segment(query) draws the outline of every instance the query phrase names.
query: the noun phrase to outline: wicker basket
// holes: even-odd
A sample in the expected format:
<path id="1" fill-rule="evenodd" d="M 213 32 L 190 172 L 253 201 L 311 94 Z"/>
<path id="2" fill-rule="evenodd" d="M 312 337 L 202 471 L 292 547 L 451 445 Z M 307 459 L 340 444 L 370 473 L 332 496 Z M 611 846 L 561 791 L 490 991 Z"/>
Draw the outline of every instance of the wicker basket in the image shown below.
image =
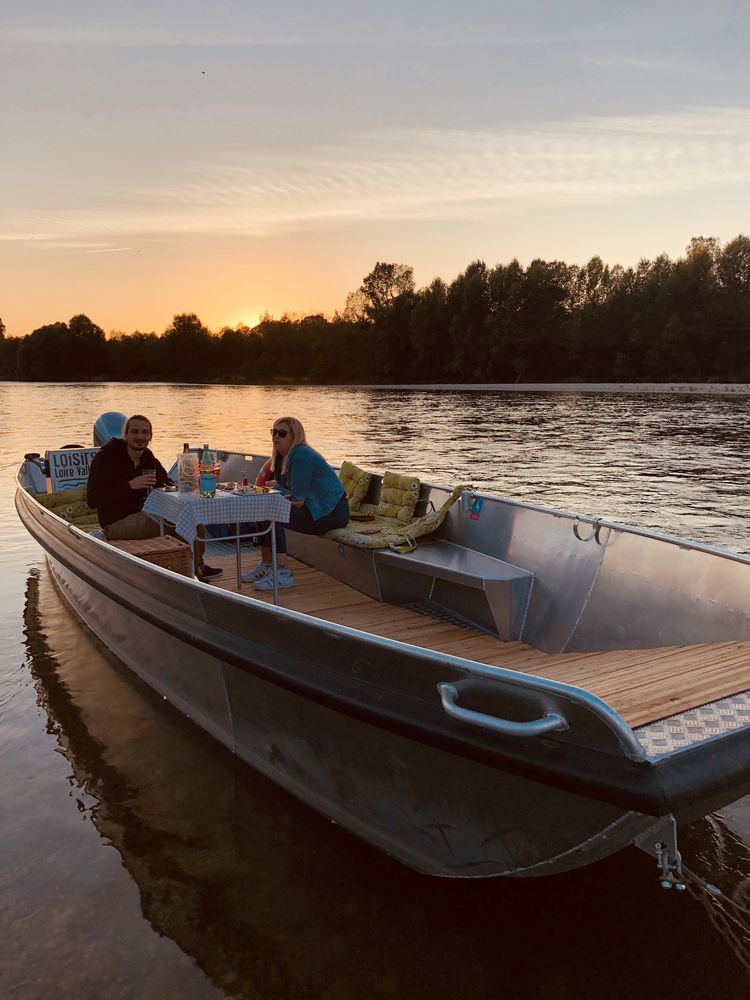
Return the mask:
<path id="1" fill-rule="evenodd" d="M 147 539 L 111 541 L 111 545 L 134 556 L 141 558 L 151 563 L 186 576 L 193 576 L 191 552 L 190 546 L 182 540 L 168 535 Z"/>

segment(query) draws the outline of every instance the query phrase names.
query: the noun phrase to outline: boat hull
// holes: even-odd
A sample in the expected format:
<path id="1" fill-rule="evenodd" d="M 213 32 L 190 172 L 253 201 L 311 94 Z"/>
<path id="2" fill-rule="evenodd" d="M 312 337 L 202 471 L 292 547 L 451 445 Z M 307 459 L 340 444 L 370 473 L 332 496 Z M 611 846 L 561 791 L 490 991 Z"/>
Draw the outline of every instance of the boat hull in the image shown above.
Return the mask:
<path id="1" fill-rule="evenodd" d="M 712 746 L 672 760 L 650 762 L 631 729 L 608 705 L 582 689 L 374 636 L 211 587 L 139 560 L 66 524 L 19 487 L 15 500 L 22 522 L 47 553 L 54 578 L 71 607 L 113 653 L 176 708 L 238 756 L 325 816 L 419 871 L 446 876 L 542 875 L 573 869 L 607 856 L 639 838 L 666 814 L 698 816 L 747 792 L 747 768 L 739 766 L 748 732 L 723 741 L 719 753 Z M 439 693 L 444 684 L 461 687 L 461 700 L 484 719 L 539 720 L 553 714 L 566 720 L 560 731 L 518 737 L 457 721 L 446 712 Z"/>
<path id="2" fill-rule="evenodd" d="M 49 566 L 63 595 L 88 627 L 140 678 L 239 757 L 324 815 L 416 870 L 433 875 L 466 877 L 550 874 L 585 865 L 621 849 L 654 823 L 652 818 L 559 790 L 414 741 L 334 710 L 234 667 L 164 632 L 91 587 L 53 558 Z"/>

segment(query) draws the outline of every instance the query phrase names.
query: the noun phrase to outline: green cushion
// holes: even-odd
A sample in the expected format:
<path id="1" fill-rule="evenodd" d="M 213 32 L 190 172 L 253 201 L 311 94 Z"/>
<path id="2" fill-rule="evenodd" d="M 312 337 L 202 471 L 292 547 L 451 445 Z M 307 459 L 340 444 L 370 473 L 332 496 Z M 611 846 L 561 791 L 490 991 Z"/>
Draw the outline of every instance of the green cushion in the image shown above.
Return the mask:
<path id="1" fill-rule="evenodd" d="M 351 462 L 345 461 L 340 467 L 339 477 L 345 489 L 350 511 L 357 512 L 369 488 L 372 478 L 372 473 L 362 470 Z"/>
<path id="2" fill-rule="evenodd" d="M 85 530 L 91 530 L 99 527 L 96 511 L 88 507 L 86 500 L 86 486 L 83 485 L 55 493 L 39 494 L 34 497 L 39 503 L 65 520 Z"/>
<path id="3" fill-rule="evenodd" d="M 393 518 L 405 524 L 412 520 L 419 495 L 420 487 L 420 480 L 413 476 L 394 473 L 386 471 L 383 477 L 380 499 L 377 510 L 379 516 Z"/>
<path id="4" fill-rule="evenodd" d="M 407 551 L 415 547 L 419 538 L 427 536 L 441 526 L 449 510 L 464 491 L 474 489 L 470 484 L 456 486 L 439 509 L 430 512 L 405 524 L 397 519 L 376 516 L 373 522 L 364 524 L 352 521 L 346 528 L 335 529 L 327 533 L 325 537 L 350 546 L 362 548 L 390 548 L 402 551 Z"/>

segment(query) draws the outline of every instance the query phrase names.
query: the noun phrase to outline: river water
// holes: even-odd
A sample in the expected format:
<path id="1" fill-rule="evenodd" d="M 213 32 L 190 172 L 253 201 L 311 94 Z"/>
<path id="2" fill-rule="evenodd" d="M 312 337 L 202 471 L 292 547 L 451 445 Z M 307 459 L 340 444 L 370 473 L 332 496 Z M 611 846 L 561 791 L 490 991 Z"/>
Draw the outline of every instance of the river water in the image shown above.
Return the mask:
<path id="1" fill-rule="evenodd" d="M 661 891 L 652 860 L 633 849 L 579 872 L 540 880 L 441 881 L 416 875 L 326 821 L 235 760 L 141 685 L 71 615 L 50 582 L 41 550 L 21 528 L 12 503 L 14 470 L 25 451 L 90 442 L 93 422 L 103 410 L 148 414 L 155 426 L 152 448 L 168 467 L 183 441 L 268 453 L 270 423 L 281 414 L 302 418 L 312 444 L 335 463 L 348 458 L 366 467 L 413 471 L 440 483 L 467 482 L 504 495 L 647 527 L 750 554 L 748 427 L 750 399 L 743 395 L 445 391 L 144 385 L 0 385 L 3 569 L 0 579 L 0 771 L 3 793 L 0 815 L 0 994 L 5 997 L 206 998 L 417 998 L 454 997 L 562 1000 L 624 997 L 722 1000 L 749 996 L 741 928 L 724 924 L 706 896 Z M 745 905 L 750 905 L 750 798 L 680 831 L 687 864 Z"/>

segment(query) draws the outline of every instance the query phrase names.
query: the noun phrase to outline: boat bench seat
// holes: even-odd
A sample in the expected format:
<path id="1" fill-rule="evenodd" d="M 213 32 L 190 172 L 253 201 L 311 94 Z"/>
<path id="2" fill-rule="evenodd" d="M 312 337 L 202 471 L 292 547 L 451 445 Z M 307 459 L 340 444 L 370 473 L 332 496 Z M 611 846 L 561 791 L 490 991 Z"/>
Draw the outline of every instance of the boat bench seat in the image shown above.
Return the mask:
<path id="1" fill-rule="evenodd" d="M 480 589 L 488 582 L 533 578 L 533 573 L 503 561 L 450 542 L 440 540 L 421 544 L 416 549 L 406 553 L 400 553 L 390 550 L 378 550 L 375 555 L 376 563 L 397 567 L 401 570 L 428 575 Z"/>
<path id="2" fill-rule="evenodd" d="M 389 550 L 378 550 L 373 554 L 383 600 L 399 604 L 426 601 L 466 619 L 506 641 L 520 638 L 534 580 L 533 573 L 507 562 L 444 540 L 438 540 L 419 545 L 414 551 L 402 554 Z"/>
<path id="3" fill-rule="evenodd" d="M 440 523 L 436 527 L 437 533 L 418 543 L 412 551 L 400 553 L 386 547 L 369 547 L 363 542 L 360 547 L 340 537 L 341 532 L 334 531 L 325 536 L 311 536 L 293 532 L 287 534 L 288 551 L 292 557 L 380 601 L 397 605 L 415 605 L 430 613 L 462 620 L 505 641 L 521 639 L 534 579 L 533 574 L 522 568 L 438 537 L 442 527 Z M 431 496 L 430 486 L 422 484 L 415 514 L 417 518 L 426 515 Z M 374 505 L 380 494 L 382 477 L 372 473 L 368 491 L 363 501 Z M 441 490 L 435 504 L 450 503 L 453 495 Z"/>
<path id="4" fill-rule="evenodd" d="M 531 572 L 504 561 L 441 539 L 421 543 L 413 551 L 401 554 L 388 549 L 361 549 L 342 544 L 330 538 L 289 532 L 287 538 L 289 555 L 377 600 L 397 605 L 422 605 L 429 611 L 467 621 L 473 626 L 508 641 L 521 638 L 534 578 Z"/>

